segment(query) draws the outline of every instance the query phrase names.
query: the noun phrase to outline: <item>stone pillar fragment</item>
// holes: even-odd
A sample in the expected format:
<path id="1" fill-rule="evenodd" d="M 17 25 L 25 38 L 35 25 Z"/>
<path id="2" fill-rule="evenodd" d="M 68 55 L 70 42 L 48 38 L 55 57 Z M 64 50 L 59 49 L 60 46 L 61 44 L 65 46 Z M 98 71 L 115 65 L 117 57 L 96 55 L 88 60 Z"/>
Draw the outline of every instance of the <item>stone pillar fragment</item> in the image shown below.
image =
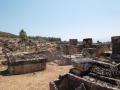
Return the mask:
<path id="1" fill-rule="evenodd" d="M 78 44 L 78 40 L 76 39 L 70 39 L 69 42 L 70 45 L 77 45 Z"/>
<path id="2" fill-rule="evenodd" d="M 93 44 L 92 38 L 85 38 L 87 39 L 83 39 L 83 47 L 86 48 L 91 48 L 92 46 L 92 42 Z"/>
<path id="3" fill-rule="evenodd" d="M 115 58 L 115 61 L 120 61 L 120 36 L 113 36 L 112 38 L 111 36 L 112 44 L 112 53 L 111 57 L 114 61 Z"/>

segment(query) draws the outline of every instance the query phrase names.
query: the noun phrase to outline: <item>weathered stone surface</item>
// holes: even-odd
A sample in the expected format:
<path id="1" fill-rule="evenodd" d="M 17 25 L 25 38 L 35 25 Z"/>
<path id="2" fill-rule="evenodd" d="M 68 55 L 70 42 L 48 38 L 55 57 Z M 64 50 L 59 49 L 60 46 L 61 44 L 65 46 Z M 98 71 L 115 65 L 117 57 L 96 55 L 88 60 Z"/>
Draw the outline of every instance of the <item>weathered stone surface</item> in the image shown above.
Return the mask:
<path id="1" fill-rule="evenodd" d="M 83 47 L 86 48 L 91 48 L 92 46 L 92 42 L 93 44 L 92 38 L 85 38 L 87 39 L 83 39 Z"/>
<path id="2" fill-rule="evenodd" d="M 46 66 L 47 57 L 40 53 L 31 53 L 27 54 L 13 55 L 11 54 L 6 56 L 7 59 L 8 69 L 9 74 L 20 74 L 29 73 L 37 71 L 43 70 L 47 67 Z"/>
<path id="3" fill-rule="evenodd" d="M 84 83 L 81 83 L 79 87 L 75 88 L 75 90 L 86 90 Z"/>
<path id="4" fill-rule="evenodd" d="M 84 48 L 81 53 L 82 53 L 84 57 L 95 57 L 97 52 L 96 48 Z"/>
<path id="5" fill-rule="evenodd" d="M 58 80 L 51 82 L 50 83 L 50 90 L 77 90 L 75 89 L 81 90 L 81 88 L 79 89 L 77 88 L 81 86 L 82 83 L 82 90 L 119 90 L 119 88 L 117 88 L 117 85 L 113 85 L 105 82 L 104 81 L 100 81 L 100 80 L 96 82 L 97 81 L 93 79 L 95 78 L 86 77 L 82 77 L 84 78 L 75 75 L 73 74 L 67 73 L 69 74 L 66 74 L 62 76 L 60 76 Z M 84 87 L 83 85 L 84 83 Z"/>
<path id="6" fill-rule="evenodd" d="M 69 42 L 70 45 L 77 45 L 78 44 L 78 40 L 76 39 L 70 39 Z"/>
<path id="7" fill-rule="evenodd" d="M 90 58 L 79 58 L 81 59 L 76 59 L 72 60 L 72 62 L 73 66 L 81 72 L 91 72 L 95 73 L 99 75 L 110 77 L 116 77 L 120 76 L 120 72 L 118 66 L 119 65 L 112 65 L 112 64 L 99 61 L 94 60 Z"/>
<path id="8" fill-rule="evenodd" d="M 112 53 L 111 58 L 114 60 L 112 61 L 116 61 L 120 62 L 120 36 L 115 36 L 111 38 L 112 42 Z"/>
<path id="9" fill-rule="evenodd" d="M 112 53 L 115 54 L 120 54 L 120 36 L 113 36 L 115 37 L 111 37 L 112 43 Z"/>
<path id="10" fill-rule="evenodd" d="M 61 66 L 70 65 L 71 65 L 71 60 L 75 58 L 79 58 L 83 56 L 80 54 L 76 54 L 74 55 L 61 55 L 61 58 L 57 60 L 54 61 L 55 63 Z"/>
<path id="11" fill-rule="evenodd" d="M 62 53 L 63 51 L 63 54 L 68 55 L 69 55 L 69 45 L 67 44 L 62 44 L 60 47 Z"/>

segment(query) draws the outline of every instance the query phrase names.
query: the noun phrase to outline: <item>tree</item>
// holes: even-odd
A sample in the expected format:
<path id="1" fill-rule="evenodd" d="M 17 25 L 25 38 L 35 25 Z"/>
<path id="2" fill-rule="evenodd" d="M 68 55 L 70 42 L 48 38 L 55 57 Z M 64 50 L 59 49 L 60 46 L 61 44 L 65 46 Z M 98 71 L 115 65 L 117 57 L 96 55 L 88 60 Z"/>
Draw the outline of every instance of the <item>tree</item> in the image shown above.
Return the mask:
<path id="1" fill-rule="evenodd" d="M 101 43 L 98 39 L 97 43 L 99 44 L 102 43 L 102 41 Z"/>
<path id="2" fill-rule="evenodd" d="M 19 32 L 19 36 L 22 40 L 23 39 L 27 38 L 27 34 L 26 33 L 23 28 L 22 30 L 21 28 L 20 34 Z"/>

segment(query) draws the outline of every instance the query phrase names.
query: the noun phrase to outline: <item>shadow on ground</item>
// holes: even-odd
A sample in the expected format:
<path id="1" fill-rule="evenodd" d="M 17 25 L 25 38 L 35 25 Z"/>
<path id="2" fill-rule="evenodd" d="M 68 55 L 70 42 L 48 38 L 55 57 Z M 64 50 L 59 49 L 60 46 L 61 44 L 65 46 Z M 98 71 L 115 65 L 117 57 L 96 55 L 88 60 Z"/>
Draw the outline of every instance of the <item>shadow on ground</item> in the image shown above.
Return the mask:
<path id="1" fill-rule="evenodd" d="M 9 75 L 8 70 L 3 70 L 5 71 L 0 71 L 0 75 L 5 76 L 10 76 L 10 73 Z"/>

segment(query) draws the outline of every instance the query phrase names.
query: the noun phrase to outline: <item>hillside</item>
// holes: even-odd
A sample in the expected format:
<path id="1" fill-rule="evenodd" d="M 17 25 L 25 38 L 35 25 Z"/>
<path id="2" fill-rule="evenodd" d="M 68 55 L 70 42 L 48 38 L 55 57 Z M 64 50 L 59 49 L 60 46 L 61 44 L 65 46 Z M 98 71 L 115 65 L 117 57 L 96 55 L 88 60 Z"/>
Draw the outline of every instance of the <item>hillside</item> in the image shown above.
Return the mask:
<path id="1" fill-rule="evenodd" d="M 0 37 L 13 38 L 19 37 L 17 35 L 6 32 L 4 32 L 0 31 Z"/>
<path id="2" fill-rule="evenodd" d="M 53 42 L 56 41 L 61 41 L 61 38 L 51 37 L 47 37 L 35 36 L 27 36 L 31 39 L 36 40 L 41 40 L 41 39 L 52 42 L 53 40 Z M 0 37 L 7 38 L 18 38 L 19 36 L 11 33 L 0 31 Z"/>

